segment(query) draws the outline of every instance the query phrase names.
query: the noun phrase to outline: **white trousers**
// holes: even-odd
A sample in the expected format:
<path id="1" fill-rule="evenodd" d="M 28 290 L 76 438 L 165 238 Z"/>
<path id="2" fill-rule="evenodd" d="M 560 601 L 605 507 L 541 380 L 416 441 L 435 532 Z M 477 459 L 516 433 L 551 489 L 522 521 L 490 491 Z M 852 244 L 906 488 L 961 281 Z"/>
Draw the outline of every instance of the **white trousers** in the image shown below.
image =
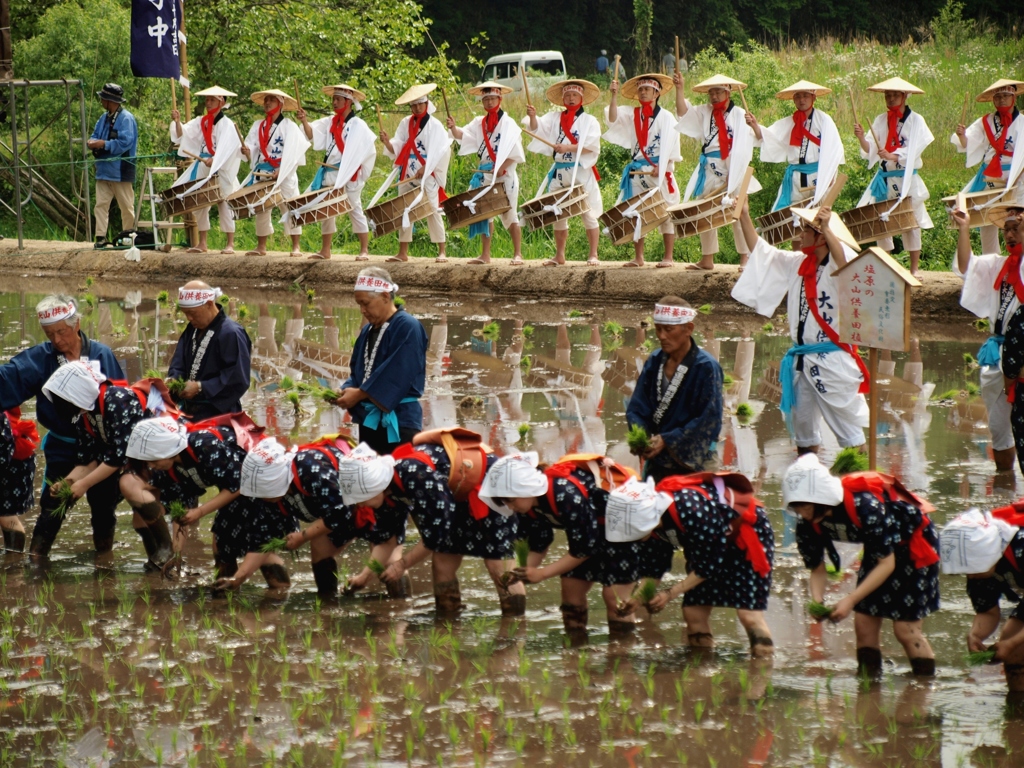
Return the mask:
<path id="1" fill-rule="evenodd" d="M 922 242 L 921 229 L 916 227 L 900 233 L 903 240 L 904 249 L 909 252 L 916 251 L 920 251 L 922 247 Z M 890 253 L 894 248 L 894 242 L 893 237 L 880 238 L 877 242 L 877 246 Z"/>
<path id="2" fill-rule="evenodd" d="M 719 251 L 718 229 L 713 230 L 700 233 L 701 249 L 702 255 L 708 256 L 717 254 Z M 732 227 L 736 249 L 739 254 L 749 255 L 751 249 L 747 245 L 742 230 L 738 221 L 733 223 Z"/>
<path id="3" fill-rule="evenodd" d="M 346 194 L 352 209 L 348 212 L 354 234 L 368 233 L 368 224 L 361 201 L 361 192 L 364 185 L 358 182 L 350 182 L 346 187 Z M 321 231 L 323 235 L 335 234 L 337 230 L 337 217 L 331 217 L 321 222 Z"/>
<path id="4" fill-rule="evenodd" d="M 218 205 L 219 219 L 219 230 L 224 233 L 231 233 L 235 232 L 235 222 L 233 212 L 227 202 L 222 200 Z M 211 229 L 210 218 L 210 206 L 194 211 L 198 231 L 202 232 L 206 232 Z"/>
<path id="5" fill-rule="evenodd" d="M 1013 448 L 1015 444 L 1011 427 L 1011 413 L 1012 405 L 1007 401 L 1007 397 L 1003 390 L 1004 383 L 1003 376 L 1000 366 L 981 366 L 980 373 L 981 394 L 986 406 L 993 450 L 998 451 Z"/>
<path id="6" fill-rule="evenodd" d="M 852 396 L 844 399 L 836 397 L 835 380 L 829 382 L 832 387 L 831 397 L 827 399 L 818 392 L 805 371 L 793 371 L 795 402 L 791 412 L 791 418 L 796 446 L 803 448 L 821 445 L 820 425 L 822 417 L 835 435 L 840 447 L 856 447 L 865 443 L 864 428 L 867 422 L 868 407 L 863 394 L 857 393 L 855 388 Z M 804 356 L 804 368 L 813 364 L 811 356 Z M 845 355 L 845 352 L 836 352 L 829 355 Z"/>
<path id="7" fill-rule="evenodd" d="M 272 235 L 274 230 L 272 217 L 273 209 L 268 209 L 255 215 L 255 229 L 258 237 L 264 237 Z M 293 173 L 283 181 L 279 189 L 286 201 L 299 195 L 297 175 Z M 300 235 L 302 231 L 302 226 L 293 226 L 289 217 L 283 225 L 283 231 L 285 235 Z M 288 208 L 282 205 L 279 209 L 281 216 L 286 215 Z"/>

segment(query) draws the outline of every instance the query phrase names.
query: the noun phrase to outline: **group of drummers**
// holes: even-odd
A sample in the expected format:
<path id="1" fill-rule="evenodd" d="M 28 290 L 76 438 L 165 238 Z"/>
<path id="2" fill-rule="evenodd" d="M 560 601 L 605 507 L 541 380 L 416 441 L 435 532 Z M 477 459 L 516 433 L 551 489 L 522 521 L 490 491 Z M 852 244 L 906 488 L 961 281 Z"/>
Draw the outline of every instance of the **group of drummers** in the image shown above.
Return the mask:
<path id="1" fill-rule="evenodd" d="M 744 83 L 719 73 L 692 87 L 694 93 L 707 95 L 707 103 L 693 104 L 684 96 L 684 77 L 678 71 L 673 77 L 653 72 L 620 82 L 613 77 L 603 125 L 585 109 L 601 96 L 597 85 L 582 79 L 563 80 L 548 87 L 544 96 L 556 108 L 540 115 L 526 93 L 526 115 L 519 124 L 502 109 L 502 99 L 514 89 L 487 81 L 467 91 L 479 99 L 484 112 L 462 127 L 449 115 L 445 126 L 434 115 L 434 83 L 413 85 L 394 104 L 410 109 L 391 136 L 385 129 L 377 109 L 378 135 L 359 116 L 366 94 L 345 83 L 321 88 L 332 100 L 333 114 L 311 121 L 296 98 L 276 89 L 255 92 L 250 98 L 265 111 L 244 136 L 223 110 L 233 93 L 216 86 L 196 93 L 205 99 L 205 114 L 186 123 L 173 110 L 170 134 L 180 156 L 193 160 L 162 198 L 171 215 L 194 211 L 200 236 L 190 252 L 206 252 L 210 207 L 217 205 L 226 242 L 223 253 L 234 253 L 235 219 L 254 217 L 258 245 L 245 255 L 265 255 L 277 207 L 284 234 L 291 238 L 291 255 L 299 258 L 302 226 L 319 222 L 323 244 L 310 259 L 330 259 L 338 215 L 348 215 L 360 248 L 355 260 L 368 260 L 369 237 L 398 232 L 399 250 L 388 261 L 407 261 L 414 222 L 425 221 L 439 262 L 446 261 L 446 229 L 469 228 L 470 237 L 482 236 L 481 255 L 468 263 L 490 263 L 494 219 L 500 220 L 513 242 L 512 265 L 522 265 L 522 228 L 554 227 L 555 254 L 543 265 L 564 265 L 569 219 L 581 217 L 589 247 L 587 265 L 598 265 L 598 245 L 602 230 L 618 245 L 633 243 L 634 259 L 623 266 L 644 266 L 644 237 L 656 229 L 664 239 L 664 254 L 657 267 L 672 267 L 676 236 L 700 235 L 702 257 L 691 269 L 713 270 L 720 227 L 731 224 L 742 267 L 751 250 L 737 221 L 743 198 L 761 189 L 750 168 L 754 147 L 760 147 L 760 161 L 787 165 L 770 214 L 757 220 L 762 238 L 774 245 L 794 239 L 799 209 L 832 206 L 843 184 L 844 145 L 834 120 L 815 105 L 831 89 L 802 79 L 775 95 L 794 104 L 793 115 L 763 126 L 746 107 Z M 877 170 L 855 209 L 840 215 L 854 238 L 893 251 L 893 235 L 900 234 L 916 275 L 921 251 L 921 229 L 934 226 L 925 206 L 930 194 L 921 176 L 922 152 L 934 139 L 922 116 L 907 104 L 908 97 L 924 91 L 896 76 L 867 89 L 884 95 L 886 109 L 867 126 L 854 125 L 862 159 Z M 1015 100 L 1024 82 L 1002 78 L 976 97 L 996 108 L 969 126 L 959 124 L 950 140 L 979 170 L 960 194 L 971 199 L 972 226 L 981 226 L 983 241 L 999 237 L 983 216 L 985 207 L 1024 199 L 1019 182 L 1023 153 L 1013 154 L 1022 126 Z M 631 151 L 613 208 L 604 212 L 597 165 L 602 140 Z M 551 156 L 552 163 L 534 197 L 520 205 L 519 167 L 528 151 Z M 448 197 L 446 187 L 453 140 L 460 155 L 475 155 L 478 161 L 467 191 Z M 681 135 L 700 141 L 700 159 L 683 187 L 676 175 Z M 364 210 L 362 192 L 376 165 L 378 138 L 392 168 Z M 301 193 L 297 175 L 309 149 L 323 154 L 309 187 Z M 659 101 L 675 89 L 674 112 L 666 110 Z M 243 157 L 250 169 L 240 183 L 237 176 Z M 619 97 L 637 105 L 622 109 Z"/>

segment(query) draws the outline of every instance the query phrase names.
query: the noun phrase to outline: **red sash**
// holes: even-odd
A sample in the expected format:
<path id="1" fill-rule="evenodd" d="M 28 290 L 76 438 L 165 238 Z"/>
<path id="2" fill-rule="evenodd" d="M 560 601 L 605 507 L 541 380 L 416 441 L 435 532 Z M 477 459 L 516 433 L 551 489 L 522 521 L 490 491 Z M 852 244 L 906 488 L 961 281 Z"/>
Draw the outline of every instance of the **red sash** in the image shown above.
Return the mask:
<path id="1" fill-rule="evenodd" d="M 40 444 L 40 438 L 34 421 L 21 419 L 20 406 L 8 410 L 4 413 L 8 418 L 14 439 L 14 446 L 13 459 L 20 461 L 24 461 L 33 455 Z"/>
<path id="2" fill-rule="evenodd" d="M 280 113 L 281 108 L 279 107 L 267 114 L 265 118 L 260 124 L 258 132 L 258 139 L 261 153 L 263 160 L 276 169 L 280 166 L 280 159 L 274 159 L 270 157 L 269 142 L 272 128 L 277 117 Z"/>
<path id="3" fill-rule="evenodd" d="M 1012 503 L 1011 505 L 991 510 L 991 517 L 1002 520 L 1009 524 L 1019 528 L 1024 528 L 1024 499 Z M 1011 544 L 1006 547 L 1003 555 L 1017 572 L 1021 571 L 1019 565 Z"/>
<path id="4" fill-rule="evenodd" d="M 1024 253 L 1024 245 L 1018 243 L 1017 245 L 1008 247 L 1008 255 L 994 283 L 993 288 L 998 291 L 1005 279 L 1012 286 L 1019 302 L 1024 304 L 1024 283 L 1021 279 L 1020 272 L 1021 260 Z"/>
<path id="5" fill-rule="evenodd" d="M 215 153 L 213 134 L 214 126 L 216 118 L 220 110 L 220 107 L 208 112 L 201 117 L 200 125 L 205 144 L 208 151 L 212 157 Z"/>
<path id="6" fill-rule="evenodd" d="M 731 152 L 732 138 L 729 136 L 726 121 L 726 109 L 731 105 L 731 100 L 726 100 L 712 105 L 712 116 L 718 131 L 719 144 L 719 148 L 721 159 L 726 160 Z"/>
<path id="7" fill-rule="evenodd" d="M 794 123 L 791 133 L 789 144 L 797 147 L 801 146 L 804 138 L 820 147 L 821 143 L 821 139 L 813 135 L 806 129 L 805 124 L 808 118 L 808 114 L 797 109 L 792 116 Z"/>
<path id="8" fill-rule="evenodd" d="M 650 128 L 654 118 L 654 111 L 649 102 L 634 109 L 634 127 L 641 153 L 647 163 L 652 166 L 658 166 L 651 159 L 646 152 Z M 675 190 L 671 171 L 667 171 L 665 176 L 668 190 L 670 194 L 674 194 Z"/>
<path id="9" fill-rule="evenodd" d="M 492 110 L 486 110 L 486 114 L 482 121 L 481 126 L 486 149 L 492 163 L 496 163 L 496 153 L 491 144 L 490 138 L 496 129 L 502 114 L 499 101 L 499 105 Z M 498 169 L 495 166 L 491 172 L 497 176 Z"/>
<path id="10" fill-rule="evenodd" d="M 1012 157 L 1013 152 L 1005 149 L 1006 141 L 1010 126 L 1013 120 L 1013 108 L 997 108 L 1002 126 L 1000 138 L 995 138 L 992 126 L 989 119 L 982 118 L 982 123 L 988 140 L 994 151 L 994 155 L 984 171 L 983 176 L 991 178 L 1001 178 L 1002 174 L 1001 157 Z"/>
<path id="11" fill-rule="evenodd" d="M 899 122 L 904 114 L 904 106 L 900 106 L 892 108 L 887 111 L 887 135 L 884 149 L 886 152 L 893 153 L 900 148 L 899 131 Z"/>
<path id="12" fill-rule="evenodd" d="M 429 118 L 429 114 L 425 113 L 421 118 L 414 116 L 410 117 L 408 125 L 408 138 L 397 156 L 394 165 L 401 168 L 400 180 L 404 180 L 406 176 L 408 163 L 410 155 L 415 155 L 421 166 L 425 165 L 425 160 L 420 154 L 416 146 L 416 140 L 422 127 L 425 126 Z"/>

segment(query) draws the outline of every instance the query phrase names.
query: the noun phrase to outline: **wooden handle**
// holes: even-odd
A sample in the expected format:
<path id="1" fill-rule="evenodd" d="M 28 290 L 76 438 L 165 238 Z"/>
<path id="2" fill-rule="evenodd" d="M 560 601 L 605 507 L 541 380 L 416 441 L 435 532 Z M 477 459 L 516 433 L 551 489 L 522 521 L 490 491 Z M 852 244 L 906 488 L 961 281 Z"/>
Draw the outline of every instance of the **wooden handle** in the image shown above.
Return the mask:
<path id="1" fill-rule="evenodd" d="M 523 129 L 522 132 L 527 135 L 536 140 L 554 149 L 557 148 L 555 144 L 541 137 L 540 136 L 525 129 Z"/>
<path id="2" fill-rule="evenodd" d="M 326 168 L 330 170 L 336 171 L 338 170 L 340 166 L 337 166 L 322 162 L 321 163 L 320 161 L 319 166 Z"/>
<path id="3" fill-rule="evenodd" d="M 967 113 L 969 105 L 970 92 L 969 91 L 965 93 L 965 97 L 963 105 L 960 123 L 962 125 L 966 124 Z"/>
<path id="4" fill-rule="evenodd" d="M 743 88 L 740 88 L 739 92 L 744 111 L 749 113 L 749 109 L 746 102 Z"/>
<path id="5" fill-rule="evenodd" d="M 826 206 L 831 208 L 835 201 L 838 197 L 848 179 L 848 176 L 838 171 L 832 184 L 822 197 L 820 202 L 820 206 L 824 207 Z"/>
<path id="6" fill-rule="evenodd" d="M 858 115 L 852 89 L 849 89 L 849 95 L 852 109 L 855 123 L 856 124 L 860 125 L 860 121 Z M 877 149 L 880 151 L 883 147 L 874 131 L 873 124 L 869 128 L 872 136 L 876 144 Z"/>
<path id="7" fill-rule="evenodd" d="M 237 124 L 232 121 L 233 126 L 234 125 L 236 133 L 238 136 L 240 142 L 243 147 L 245 146 L 245 140 Z"/>
<path id="8" fill-rule="evenodd" d="M 614 65 L 613 80 L 618 80 L 619 69 L 620 61 L 620 55 L 616 54 L 614 58 Z"/>
<path id="9" fill-rule="evenodd" d="M 677 34 L 675 37 L 675 73 L 678 74 L 681 72 L 680 65 L 680 49 L 679 38 Z"/>
<path id="10" fill-rule="evenodd" d="M 170 79 L 171 86 L 172 108 L 173 112 L 178 110 L 177 104 L 176 91 L 176 82 L 174 78 Z"/>
<path id="11" fill-rule="evenodd" d="M 179 148 L 179 152 L 187 157 L 191 158 L 195 160 L 201 160 L 202 158 L 192 153 L 187 150 Z"/>
<path id="12" fill-rule="evenodd" d="M 450 110 L 445 90 L 441 87 L 441 92 L 444 105 L 445 106 L 446 116 L 450 118 L 451 116 Z"/>
<path id="13" fill-rule="evenodd" d="M 302 109 L 299 86 L 297 78 L 293 80 L 295 97 L 298 109 Z"/>
<path id="14" fill-rule="evenodd" d="M 520 69 L 523 85 L 525 98 L 526 100 L 527 106 L 532 106 L 528 84 L 527 80 L 526 69 L 524 65 Z"/>
<path id="15" fill-rule="evenodd" d="M 375 104 L 375 107 L 378 123 L 379 130 L 382 134 L 384 131 L 381 112 L 379 104 Z"/>

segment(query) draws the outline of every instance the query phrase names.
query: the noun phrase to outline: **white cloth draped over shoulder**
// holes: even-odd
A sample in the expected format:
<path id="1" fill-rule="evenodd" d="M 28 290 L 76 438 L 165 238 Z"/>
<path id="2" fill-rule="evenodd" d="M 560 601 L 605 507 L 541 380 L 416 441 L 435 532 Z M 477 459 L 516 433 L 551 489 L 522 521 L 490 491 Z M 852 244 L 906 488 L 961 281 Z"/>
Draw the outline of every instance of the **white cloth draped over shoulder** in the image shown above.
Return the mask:
<path id="1" fill-rule="evenodd" d="M 420 191 L 403 213 L 403 229 L 411 226 L 407 215 L 427 194 L 430 198 L 432 205 L 435 209 L 439 206 L 437 191 L 445 186 L 451 157 L 451 144 L 452 140 L 444 126 L 434 117 L 430 115 L 425 125 L 417 134 L 417 145 L 424 160 L 422 182 L 419 186 Z M 389 145 L 384 143 L 384 151 L 390 158 L 395 159 L 401 151 L 409 136 L 410 114 L 401 121 Z M 371 203 L 375 202 L 392 181 L 401 174 L 401 169 L 395 167 Z M 409 158 L 407 177 L 415 174 L 421 168 L 414 152 Z"/>
<path id="2" fill-rule="evenodd" d="M 273 126 L 269 140 L 269 148 L 271 159 L 280 160 L 280 164 L 277 169 L 278 175 L 270 193 L 278 190 L 290 176 L 294 181 L 293 188 L 298 189 L 297 168 L 306 164 L 306 153 L 311 145 L 304 133 L 290 118 L 284 118 Z M 258 164 L 266 161 L 260 150 L 259 133 L 260 125 L 265 121 L 261 119 L 254 122 L 244 141 L 250 152 L 250 168 L 255 169 Z M 246 179 L 247 184 L 253 175 L 251 170 Z"/>
<path id="3" fill-rule="evenodd" d="M 732 144 L 728 160 L 728 176 L 725 187 L 728 197 L 734 198 L 742 182 L 747 168 L 752 160 L 755 136 L 752 130 L 745 122 L 745 110 L 734 104 L 726 111 L 726 126 L 732 138 Z M 714 129 L 713 107 L 709 104 L 692 105 L 687 99 L 687 111 L 677 122 L 676 129 L 679 133 L 702 142 L 702 152 L 721 151 L 718 136 Z M 691 200 L 701 167 L 699 163 L 689 178 L 683 198 L 684 203 Z M 710 176 L 703 196 L 708 197 L 719 193 L 722 189 L 713 185 Z M 751 195 L 763 188 L 756 178 L 752 178 L 747 191 Z"/>
<path id="4" fill-rule="evenodd" d="M 501 181 L 512 206 L 516 208 L 519 184 L 517 169 L 518 164 L 525 162 L 525 154 L 522 142 L 522 131 L 513 118 L 503 112 L 492 136 L 498 137 L 497 147 L 492 144 L 495 154 L 492 171 L 484 173 L 484 179 L 490 178 L 489 183 L 482 185 L 479 193 L 467 203 L 473 203 L 488 192 L 499 180 L 497 172 L 507 159 L 512 161 Z M 481 164 L 492 162 L 484 141 L 483 124 L 484 116 L 478 116 L 462 129 L 462 138 L 456 140 L 459 144 L 459 155 L 477 155 Z"/>
<path id="5" fill-rule="evenodd" d="M 959 153 L 966 154 L 965 167 L 970 168 L 982 164 L 988 165 L 993 156 L 994 150 L 989 140 L 985 127 L 986 122 L 996 140 L 1002 136 L 1002 127 L 997 133 L 994 129 L 994 113 L 989 113 L 975 121 L 965 129 L 966 148 L 961 145 L 959 137 L 954 132 L 949 139 Z M 1007 147 L 1013 152 L 1009 171 L 1002 174 L 1008 188 L 999 197 L 1002 203 L 1024 203 L 1024 180 L 1021 175 L 1024 170 L 1024 151 L 1016 151 L 1024 140 L 1024 113 L 1020 113 L 1009 126 L 1006 143 Z M 966 193 L 970 191 L 973 179 L 961 191 Z"/>
<path id="6" fill-rule="evenodd" d="M 898 166 L 887 170 L 904 170 L 899 194 L 895 202 L 894 206 L 908 196 L 912 197 L 914 213 L 920 228 L 928 229 L 934 226 L 925 206 L 925 201 L 929 199 L 930 194 L 920 174 L 914 172 L 922 167 L 923 163 L 921 156 L 925 148 L 931 144 L 934 138 L 923 117 L 912 109 L 910 116 L 903 122 L 899 133 L 901 146 L 895 152 L 898 158 Z M 865 138 L 869 146 L 868 152 L 860 151 L 861 158 L 867 160 L 869 169 L 881 162 L 874 136 L 884 141 L 888 134 L 887 113 L 882 113 L 875 118 L 872 125 L 873 132 L 865 132 Z M 858 202 L 857 207 L 882 201 L 872 197 L 870 184 Z"/>
<path id="7" fill-rule="evenodd" d="M 323 181 L 323 187 L 341 188 L 351 182 L 355 175 L 358 184 L 365 184 L 372 173 L 377 157 L 376 136 L 363 119 L 356 116 L 351 117 L 345 122 L 342 134 L 344 145 L 344 153 L 339 152 L 331 130 L 333 115 L 316 120 L 310 124 L 313 132 L 312 148 L 317 151 L 327 152 L 326 164 L 338 167 L 338 170 L 327 169 Z"/>
<path id="8" fill-rule="evenodd" d="M 601 133 L 600 124 L 595 117 L 583 111 L 575 117 L 572 130 L 573 136 L 567 137 L 563 135 L 560 120 L 562 110 L 554 110 L 542 115 L 537 115 L 538 129 L 532 133 L 553 144 L 568 143 L 577 144 L 577 152 L 554 152 L 545 142 L 534 139 L 526 146 L 528 151 L 551 156 L 554 162 L 553 174 L 545 178 L 535 196 L 540 196 L 546 192 L 582 184 L 589 190 L 598 188 L 593 169 L 599 157 Z M 557 169 L 559 164 L 572 164 L 571 172 L 565 173 Z M 523 117 L 522 124 L 529 128 L 529 117 Z"/>
<path id="9" fill-rule="evenodd" d="M 201 157 L 204 153 L 213 155 L 210 168 L 199 160 L 194 160 L 175 181 L 172 187 L 190 185 L 178 194 L 190 194 L 202 188 L 213 174 L 217 173 L 222 197 L 226 197 L 239 188 L 238 173 L 242 158 L 241 145 L 236 127 L 230 118 L 226 114 L 214 123 L 212 136 L 214 148 L 207 148 L 201 125 L 201 116 L 182 125 L 182 135 L 177 135 L 175 123 L 171 121 L 169 130 L 171 141 L 178 146 L 178 155 L 182 157 Z M 191 179 L 195 170 L 195 180 Z"/>
<path id="10" fill-rule="evenodd" d="M 821 199 L 834 180 L 840 166 L 845 164 L 845 149 L 833 118 L 816 107 L 811 113 L 809 131 L 813 135 L 820 137 L 820 147 L 808 140 L 803 162 L 819 164 L 815 189 L 810 205 L 817 208 Z M 760 160 L 764 162 L 797 164 L 801 163 L 801 146 L 790 146 L 790 139 L 794 125 L 793 117 L 781 118 L 770 126 L 761 126 L 762 140 L 756 143 L 760 145 Z"/>
<path id="11" fill-rule="evenodd" d="M 643 149 L 647 158 L 658 158 L 658 169 L 657 182 L 652 184 L 649 176 L 635 176 L 632 187 L 633 196 L 655 189 L 660 189 L 667 203 L 673 205 L 679 203 L 680 195 L 678 183 L 672 184 L 674 192 L 669 191 L 666 176 L 681 158 L 679 135 L 675 128 L 677 120 L 672 110 L 660 107 L 649 128 L 647 145 Z M 616 122 L 610 122 L 608 107 L 604 112 L 605 123 L 608 127 L 602 138 L 607 142 L 632 151 L 632 161 L 646 162 L 638 142 L 635 120 L 635 111 L 641 107 L 618 107 Z M 616 203 L 623 201 L 621 191 Z M 640 169 L 645 171 L 652 166 L 646 165 Z"/>
<path id="12" fill-rule="evenodd" d="M 990 333 L 1002 335 L 1020 305 L 1013 290 L 1007 292 L 1007 304 L 1002 313 L 1003 322 L 999 323 L 1000 309 L 1002 303 L 1001 290 L 993 286 L 1006 261 L 1005 257 L 998 254 L 976 255 L 972 252 L 966 272 L 960 272 L 957 258 L 954 253 L 952 264 L 952 272 L 964 281 L 960 302 L 962 307 L 976 316 L 989 319 Z M 1021 273 L 1024 280 L 1024 264 L 1021 264 Z"/>

